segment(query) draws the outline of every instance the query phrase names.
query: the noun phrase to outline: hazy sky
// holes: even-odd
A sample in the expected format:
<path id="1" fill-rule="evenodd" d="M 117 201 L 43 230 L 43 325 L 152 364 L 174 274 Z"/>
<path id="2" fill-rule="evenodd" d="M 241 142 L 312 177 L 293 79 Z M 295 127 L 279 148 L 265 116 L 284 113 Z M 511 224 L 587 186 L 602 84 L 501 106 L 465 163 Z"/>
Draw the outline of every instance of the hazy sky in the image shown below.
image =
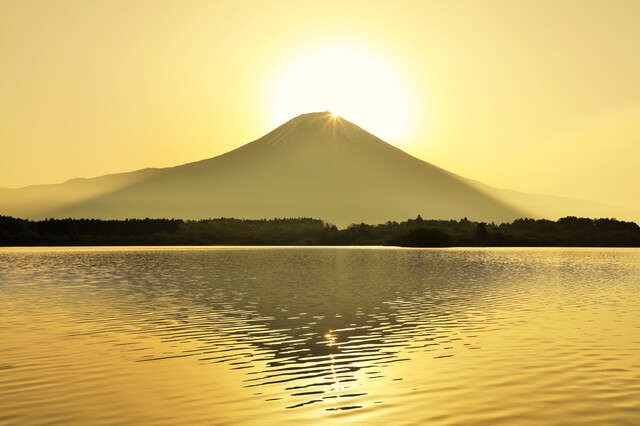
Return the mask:
<path id="1" fill-rule="evenodd" d="M 373 1 L 116 1 L 52 1 L 0 0 L 0 186 L 12 187 L 149 167 L 169 166 L 214 156 L 257 138 L 291 116 L 311 110 L 331 109 L 414 155 L 459 174 L 498 187 L 591 199 L 640 209 L 640 1 Z"/>

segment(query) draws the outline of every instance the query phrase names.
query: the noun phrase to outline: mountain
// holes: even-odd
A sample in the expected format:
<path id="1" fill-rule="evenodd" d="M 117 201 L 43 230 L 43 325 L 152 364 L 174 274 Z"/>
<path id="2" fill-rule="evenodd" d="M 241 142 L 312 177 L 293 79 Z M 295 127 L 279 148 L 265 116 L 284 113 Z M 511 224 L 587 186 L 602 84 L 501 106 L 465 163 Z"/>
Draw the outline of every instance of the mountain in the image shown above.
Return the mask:
<path id="1" fill-rule="evenodd" d="M 361 222 L 380 223 L 389 220 L 404 220 L 419 214 L 426 218 L 445 219 L 468 217 L 473 220 L 506 221 L 525 216 L 540 216 L 540 212 L 519 207 L 536 197 L 518 196 L 461 177 L 412 156 L 372 135 L 349 121 L 322 112 L 301 115 L 287 122 L 259 139 L 217 157 L 169 168 L 143 170 L 88 179 L 74 179 L 58 185 L 46 185 L 0 190 L 0 214 L 29 218 L 58 217 L 123 218 L 144 217 L 204 218 L 217 217 L 260 218 L 283 217 L 317 217 L 340 226 Z M 577 212 L 568 207 L 562 215 L 583 214 L 584 206 Z M 537 198 L 533 205 L 542 204 Z"/>

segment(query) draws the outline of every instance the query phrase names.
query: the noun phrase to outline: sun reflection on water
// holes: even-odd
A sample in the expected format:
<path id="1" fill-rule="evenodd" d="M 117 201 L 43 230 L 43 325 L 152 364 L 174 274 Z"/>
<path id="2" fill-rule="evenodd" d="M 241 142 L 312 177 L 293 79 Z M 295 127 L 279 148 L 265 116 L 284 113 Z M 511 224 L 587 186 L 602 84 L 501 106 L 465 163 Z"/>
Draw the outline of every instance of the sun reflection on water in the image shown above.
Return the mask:
<path id="1" fill-rule="evenodd" d="M 630 278 L 640 274 L 637 252 L 568 250 L 487 250 L 433 251 L 366 249 L 244 249 L 78 251 L 0 255 L 0 353 L 0 413 L 20 424 L 38 424 L 71 411 L 78 422 L 99 417 L 90 407 L 108 407 L 101 415 L 108 424 L 110 412 L 135 422 L 144 419 L 210 424 L 212 404 L 217 417 L 213 423 L 242 423 L 257 419 L 268 425 L 292 419 L 305 425 L 335 415 L 362 423 L 383 422 L 450 424 L 486 417 L 484 424 L 515 423 L 525 415 L 542 421 L 596 406 L 602 422 L 640 418 L 640 393 L 627 383 L 638 383 L 637 352 L 630 339 L 638 340 L 637 283 Z M 607 397 L 624 402 L 626 409 L 606 410 Z M 43 409 L 29 411 L 19 403 L 26 395 Z M 29 387 L 43 378 L 56 385 L 49 387 Z M 287 273 L 289 265 L 304 265 L 304 272 Z M 96 385 L 113 397 L 92 392 Z M 126 413 L 118 395 L 127 395 Z M 4 384 L 17 391 L 2 394 Z M 142 413 L 141 406 L 154 408 Z"/>

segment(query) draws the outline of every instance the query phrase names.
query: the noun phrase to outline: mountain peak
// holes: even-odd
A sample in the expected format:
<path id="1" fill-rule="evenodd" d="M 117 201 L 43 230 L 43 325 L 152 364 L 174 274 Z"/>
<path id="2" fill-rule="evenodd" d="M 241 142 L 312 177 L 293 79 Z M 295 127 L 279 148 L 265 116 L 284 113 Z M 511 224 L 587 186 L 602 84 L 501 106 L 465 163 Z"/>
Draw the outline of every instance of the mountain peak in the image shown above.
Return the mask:
<path id="1" fill-rule="evenodd" d="M 296 123 L 297 124 L 301 123 L 310 124 L 322 124 L 324 125 L 332 123 L 341 123 L 350 125 L 354 127 L 359 127 L 353 123 L 327 110 L 328 111 L 317 112 L 313 112 L 301 114 L 295 117 L 284 123 L 284 125 L 292 124 Z"/>
<path id="2" fill-rule="evenodd" d="M 289 145 L 293 143 L 297 145 L 313 145 L 317 144 L 353 142 L 358 141 L 363 142 L 365 141 L 378 143 L 383 141 L 352 122 L 333 114 L 330 110 L 320 112 L 312 112 L 299 115 L 291 119 L 258 140 L 259 141 L 268 141 L 272 144 L 283 145 Z"/>
<path id="3" fill-rule="evenodd" d="M 307 119 L 324 118 L 330 118 L 334 117 L 334 116 L 331 111 L 327 110 L 328 111 L 316 112 L 304 113 L 297 116 L 292 119 L 293 120 L 303 120 Z"/>
<path id="4" fill-rule="evenodd" d="M 319 126 L 325 129 L 331 127 L 330 124 L 335 124 L 339 121 L 341 122 L 346 121 L 337 116 L 333 115 L 330 111 L 325 111 L 321 112 L 312 112 L 298 115 L 285 123 L 284 126 L 291 125 L 301 125 L 305 127 L 310 126 Z"/>

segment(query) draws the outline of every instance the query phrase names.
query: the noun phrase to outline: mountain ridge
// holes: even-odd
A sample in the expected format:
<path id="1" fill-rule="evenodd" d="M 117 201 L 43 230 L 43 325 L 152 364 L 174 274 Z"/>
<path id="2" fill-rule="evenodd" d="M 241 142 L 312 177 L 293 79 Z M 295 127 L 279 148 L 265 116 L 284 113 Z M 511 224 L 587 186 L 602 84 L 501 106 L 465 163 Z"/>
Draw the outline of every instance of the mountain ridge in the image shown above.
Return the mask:
<path id="1" fill-rule="evenodd" d="M 426 218 L 447 219 L 467 217 L 471 219 L 491 221 L 508 221 L 520 217 L 538 215 L 511 202 L 496 189 L 460 176 L 413 156 L 386 142 L 349 121 L 325 111 L 298 115 L 257 139 L 223 154 L 201 160 L 165 168 L 150 168 L 89 178 L 76 178 L 57 185 L 41 185 L 3 192 L 5 201 L 0 201 L 0 212 L 26 218 L 59 217 L 131 218 L 136 217 L 178 217 L 186 219 L 221 217 L 264 218 L 269 217 L 321 217 L 330 222 L 340 225 L 363 222 L 378 223 L 421 215 Z"/>

